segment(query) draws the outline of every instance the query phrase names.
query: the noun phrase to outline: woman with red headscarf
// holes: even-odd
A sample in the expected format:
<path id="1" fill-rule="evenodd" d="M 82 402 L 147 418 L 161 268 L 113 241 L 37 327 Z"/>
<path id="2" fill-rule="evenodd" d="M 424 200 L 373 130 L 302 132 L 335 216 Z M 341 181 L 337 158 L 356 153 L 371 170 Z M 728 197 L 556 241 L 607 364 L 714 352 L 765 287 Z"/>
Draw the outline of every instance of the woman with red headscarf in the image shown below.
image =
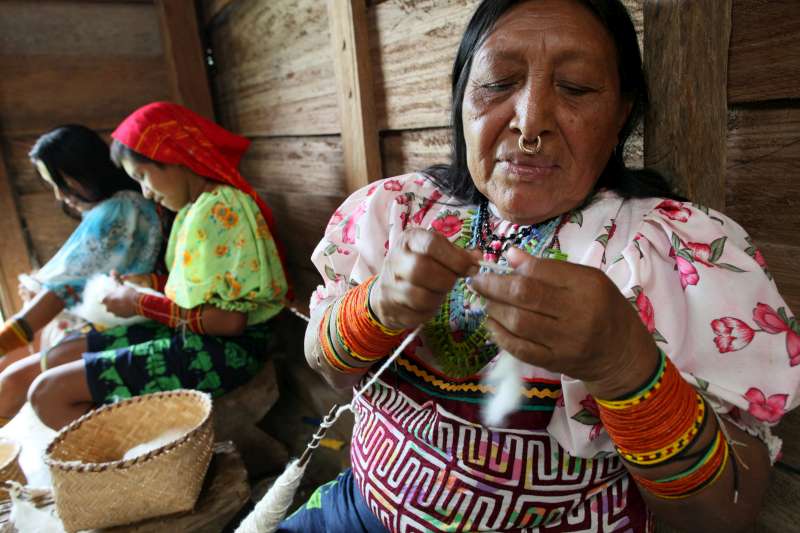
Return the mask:
<path id="1" fill-rule="evenodd" d="M 103 302 L 110 312 L 122 317 L 143 316 L 152 321 L 100 331 L 92 329 L 88 334 L 72 340 L 59 360 L 62 364 L 42 373 L 31 386 L 30 401 L 44 423 L 58 429 L 95 405 L 114 402 L 135 395 L 180 388 L 204 390 L 218 397 L 250 379 L 260 369 L 272 336 L 267 321 L 281 311 L 287 298 L 288 285 L 279 248 L 273 237 L 274 223 L 269 209 L 236 169 L 250 142 L 176 104 L 159 102 L 144 106 L 126 118 L 112 134 L 111 158 L 142 186 L 143 194 L 177 213 L 166 252 L 168 275 L 133 276 L 126 279 L 162 292 L 164 296 L 141 292 L 121 283 Z"/>

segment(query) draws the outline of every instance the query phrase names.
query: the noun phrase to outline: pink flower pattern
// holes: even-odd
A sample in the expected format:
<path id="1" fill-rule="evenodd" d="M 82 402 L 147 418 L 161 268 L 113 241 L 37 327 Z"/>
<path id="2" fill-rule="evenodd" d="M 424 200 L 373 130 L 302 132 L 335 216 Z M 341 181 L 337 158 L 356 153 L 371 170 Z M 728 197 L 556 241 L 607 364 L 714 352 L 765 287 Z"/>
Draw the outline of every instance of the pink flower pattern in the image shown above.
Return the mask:
<path id="1" fill-rule="evenodd" d="M 762 255 L 739 226 L 715 211 L 672 200 L 622 200 L 613 193 L 600 193 L 589 208 L 571 213 L 559 236 L 562 249 L 575 262 L 603 270 L 624 293 L 649 333 L 682 372 L 697 375 L 702 387 L 712 392 L 717 388 L 739 397 L 742 424 L 776 423 L 796 401 L 800 383 L 800 328 L 774 286 Z M 347 282 L 359 282 L 365 275 L 379 271 L 384 252 L 402 230 L 413 226 L 436 231 L 459 245 L 465 245 L 464 229 L 469 227 L 474 206 L 463 206 L 437 189 L 426 179 L 417 174 L 379 181 L 353 195 L 333 215 L 322 242 L 311 258 L 328 283 L 315 293 L 312 306 L 347 289 Z M 549 430 L 555 439 L 577 457 L 592 457 L 601 450 L 613 451 L 602 428 L 594 401 L 580 382 L 562 380 L 562 389 Z M 436 360 L 424 338 L 417 338 L 412 349 L 418 358 L 436 369 Z M 606 265 L 599 253 L 587 253 L 598 241 L 614 253 L 614 261 Z M 722 402 L 732 416 L 737 416 L 736 401 Z M 683 291 L 675 291 L 678 280 Z"/>
<path id="2" fill-rule="evenodd" d="M 750 388 L 744 395 L 749 403 L 748 412 L 756 418 L 756 419 L 771 423 L 776 423 L 781 419 L 785 412 L 785 408 L 788 394 L 774 394 L 766 397 L 764 393 L 757 388 Z"/>

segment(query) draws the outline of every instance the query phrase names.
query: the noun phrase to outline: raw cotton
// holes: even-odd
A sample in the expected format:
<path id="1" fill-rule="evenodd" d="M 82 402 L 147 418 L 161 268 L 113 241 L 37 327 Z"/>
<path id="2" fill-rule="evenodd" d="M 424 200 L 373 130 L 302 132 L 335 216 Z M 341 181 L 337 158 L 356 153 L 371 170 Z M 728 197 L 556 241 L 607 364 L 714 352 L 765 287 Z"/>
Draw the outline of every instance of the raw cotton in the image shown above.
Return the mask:
<path id="1" fill-rule="evenodd" d="M 140 456 L 157 449 L 178 439 L 186 434 L 188 430 L 184 429 L 170 429 L 150 441 L 140 444 L 128 450 L 123 456 L 123 460 L 131 459 L 135 457 Z"/>
<path id="2" fill-rule="evenodd" d="M 483 383 L 493 388 L 494 392 L 484 403 L 481 413 L 484 424 L 489 427 L 502 427 L 507 416 L 518 409 L 522 400 L 521 389 L 523 385 L 523 363 L 503 349 L 498 356 L 494 364 L 484 376 Z"/>
<path id="3" fill-rule="evenodd" d="M 26 500 L 22 495 L 22 490 L 21 485 L 14 483 L 10 491 L 12 506 L 10 516 L 10 521 L 14 528 L 19 533 L 64 533 L 64 529 L 60 519 L 54 514 L 53 507 L 49 510 L 37 508 L 32 502 Z"/>
<path id="4" fill-rule="evenodd" d="M 108 328 L 124 325 L 126 326 L 147 321 L 146 317 L 136 316 L 125 318 L 119 317 L 108 311 L 102 301 L 110 292 L 120 286 L 118 282 L 106 274 L 96 274 L 88 280 L 84 289 L 82 302 L 69 311 L 95 325 Z M 142 288 L 137 287 L 136 289 L 144 292 Z"/>

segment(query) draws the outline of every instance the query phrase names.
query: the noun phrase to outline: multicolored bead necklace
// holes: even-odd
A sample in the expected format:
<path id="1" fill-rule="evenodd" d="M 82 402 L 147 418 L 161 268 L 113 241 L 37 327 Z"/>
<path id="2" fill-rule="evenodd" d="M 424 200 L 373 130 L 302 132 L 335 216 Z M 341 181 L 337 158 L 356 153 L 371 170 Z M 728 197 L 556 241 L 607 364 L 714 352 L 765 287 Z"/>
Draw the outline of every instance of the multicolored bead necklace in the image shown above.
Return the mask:
<path id="1" fill-rule="evenodd" d="M 460 278 L 443 303 L 438 314 L 424 328 L 425 336 L 442 370 L 451 377 L 462 378 L 475 374 L 496 355 L 498 348 L 491 341 L 485 322 L 486 318 L 481 299 L 470 289 L 464 279 Z M 484 201 L 480 205 L 477 213 L 472 214 L 469 240 L 461 243 L 473 248 L 480 248 L 484 253 L 484 261 L 506 265 L 504 254 L 510 246 L 517 246 L 534 256 L 545 256 L 553 258 L 566 259 L 565 255 L 560 252 L 557 235 L 565 217 L 557 217 L 542 224 L 522 228 L 513 235 L 499 237 L 491 229 L 488 202 Z M 489 270 L 484 267 L 481 272 Z"/>

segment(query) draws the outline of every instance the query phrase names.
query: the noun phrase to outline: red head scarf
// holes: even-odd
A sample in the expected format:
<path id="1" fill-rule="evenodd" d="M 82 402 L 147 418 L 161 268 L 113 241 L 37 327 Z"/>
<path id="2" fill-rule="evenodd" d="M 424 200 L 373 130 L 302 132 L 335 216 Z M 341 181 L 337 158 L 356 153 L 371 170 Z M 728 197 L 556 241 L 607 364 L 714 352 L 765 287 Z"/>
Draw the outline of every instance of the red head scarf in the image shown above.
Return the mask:
<path id="1" fill-rule="evenodd" d="M 249 183 L 239 174 L 238 167 L 241 159 L 250 144 L 249 140 L 227 130 L 182 106 L 168 102 L 155 102 L 139 108 L 125 119 L 112 134 L 112 138 L 145 157 L 163 164 L 177 164 L 188 168 L 200 176 L 232 186 L 251 196 L 257 204 L 275 240 L 285 272 L 286 268 L 284 248 L 277 238 L 272 212 Z"/>

